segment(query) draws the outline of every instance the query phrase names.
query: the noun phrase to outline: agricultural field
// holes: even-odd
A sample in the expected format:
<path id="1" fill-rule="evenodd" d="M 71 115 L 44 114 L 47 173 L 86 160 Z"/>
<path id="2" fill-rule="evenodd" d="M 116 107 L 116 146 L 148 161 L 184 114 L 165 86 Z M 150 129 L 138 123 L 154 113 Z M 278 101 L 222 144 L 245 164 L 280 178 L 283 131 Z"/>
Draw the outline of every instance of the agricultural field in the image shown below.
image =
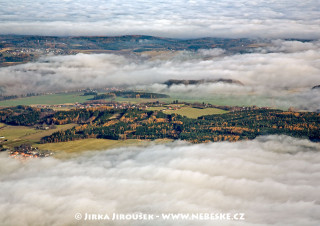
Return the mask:
<path id="1" fill-rule="evenodd" d="M 164 110 L 167 108 L 165 107 L 149 107 L 148 110 L 153 111 L 159 111 Z"/>
<path id="2" fill-rule="evenodd" d="M 0 107 L 5 107 L 21 105 L 35 105 L 39 104 L 48 105 L 67 104 L 79 102 L 80 103 L 87 101 L 93 97 L 94 96 L 82 96 L 83 92 L 77 92 L 75 93 L 66 93 L 52 94 L 37 96 L 28 97 L 9 100 L 0 101 Z"/>
<path id="3" fill-rule="evenodd" d="M 88 139 L 71 141 L 55 143 L 37 144 L 33 145 L 33 146 L 43 150 L 49 150 L 55 153 L 54 157 L 59 158 L 68 158 L 73 156 L 69 154 L 76 154 L 81 153 L 87 151 L 96 151 L 109 149 L 122 147 L 139 146 L 144 146 L 149 145 L 153 143 L 159 144 L 171 142 L 174 140 L 166 139 L 160 139 L 155 141 L 141 140 L 135 139 L 121 140 L 99 139 L 93 138 Z"/>
<path id="4" fill-rule="evenodd" d="M 37 132 L 38 131 L 33 128 L 28 127 L 24 126 L 8 126 L 10 125 L 1 127 L 0 132 L 0 136 L 5 137 L 5 139 L 8 139 L 8 141 L 12 141 L 15 140 L 20 139 L 25 136 L 28 136 Z"/>
<path id="5" fill-rule="evenodd" d="M 158 98 L 153 99 L 145 98 L 130 98 L 116 97 L 114 100 L 114 101 L 122 103 L 120 102 L 129 102 L 133 104 L 138 103 L 154 102 L 157 101 L 168 103 L 170 103 L 175 99 L 169 98 L 160 98 L 156 99 Z"/>
<path id="6" fill-rule="evenodd" d="M 71 128 L 77 124 L 58 125 L 56 129 L 44 130 L 39 130 L 31 127 L 23 126 L 13 126 L 2 124 L 0 124 L 0 137 L 5 137 L 3 138 L 2 139 L 2 144 L 6 146 L 11 147 L 17 146 L 23 143 L 27 143 L 34 144 L 39 142 L 42 137 L 51 135 L 51 134 L 60 130 L 66 130 Z"/>
<path id="7" fill-rule="evenodd" d="M 55 126 L 57 127 L 56 129 L 44 130 L 36 130 L 36 132 L 22 137 L 22 139 L 25 139 L 35 143 L 40 142 L 40 141 L 42 137 L 51 135 L 53 133 L 58 131 L 70 129 L 78 125 L 76 124 L 73 123 L 64 125 L 59 125 Z"/>
<path id="8" fill-rule="evenodd" d="M 53 151 L 57 153 L 61 152 L 72 153 L 81 152 L 91 150 L 101 150 L 130 145 L 137 145 L 145 143 L 145 141 L 137 140 L 117 140 L 101 139 L 89 138 L 91 139 L 79 140 L 64 142 L 54 143 L 38 144 L 34 145 L 34 146 L 39 148 L 40 149 Z"/>
<path id="9" fill-rule="evenodd" d="M 0 101 L 0 107 L 7 107 L 21 105 L 54 105 L 65 104 L 82 103 L 91 100 L 93 97 L 93 95 L 83 96 L 83 92 L 75 92 L 73 93 L 68 93 L 50 94 L 38 96 L 27 97 L 9 100 L 6 100 Z M 169 98 L 154 99 L 142 98 L 129 98 L 117 97 L 114 99 L 105 99 L 108 101 L 115 100 L 113 101 L 120 102 L 129 102 L 134 104 L 137 103 L 153 102 L 158 100 L 162 102 L 169 103 L 170 103 L 175 99 Z M 55 109 L 57 110 L 61 110 L 62 109 Z M 68 108 L 64 109 L 63 110 L 68 110 L 66 109 Z"/>
<path id="10" fill-rule="evenodd" d="M 131 98 L 117 97 L 113 99 L 106 99 L 107 102 L 112 100 L 120 103 L 125 102 L 133 104 L 150 102 L 159 101 L 164 103 L 169 104 L 176 100 L 179 100 L 179 102 L 184 102 L 193 103 L 197 102 L 201 103 L 203 102 L 218 105 L 241 106 L 250 106 L 254 105 L 261 106 L 271 106 L 279 104 L 275 102 L 274 103 L 272 97 L 265 97 L 245 96 L 244 95 L 242 99 L 240 95 L 235 98 L 234 96 L 220 95 L 212 95 L 205 98 L 196 96 L 192 97 L 185 95 L 174 94 L 170 93 L 170 98 L 157 98 L 153 99 L 143 98 Z M 0 107 L 7 107 L 21 105 L 56 105 L 67 104 L 71 105 L 77 102 L 82 103 L 88 101 L 94 97 L 93 95 L 83 96 L 83 92 L 76 92 L 72 93 L 68 93 L 50 94 L 38 96 L 27 97 L 9 100 L 0 101 Z M 70 108 L 68 107 L 63 109 L 59 108 L 54 110 L 67 110 Z M 291 106 L 286 106 L 282 109 L 284 110 L 286 109 Z"/>
<path id="11" fill-rule="evenodd" d="M 270 107 L 283 110 L 287 110 L 290 107 L 295 107 L 295 105 L 287 100 L 285 97 L 279 97 L 275 98 L 271 95 L 254 95 L 254 93 L 248 95 L 242 94 L 232 95 L 234 94 L 218 94 L 212 93 L 206 97 L 201 97 L 196 95 L 192 96 L 187 94 L 169 93 L 171 102 L 170 103 L 174 100 L 179 100 L 179 102 L 196 103 L 196 102 L 203 103 L 201 102 L 208 103 L 215 105 L 226 106 L 251 106 L 255 105 L 259 107 Z"/>
<path id="12" fill-rule="evenodd" d="M 201 109 L 189 107 L 182 107 L 182 108 L 175 110 L 164 110 L 163 112 L 167 114 L 173 114 L 173 113 L 188 117 L 189 118 L 197 118 L 204 115 L 221 114 L 229 112 L 220 109 L 214 108 L 209 108 Z"/>

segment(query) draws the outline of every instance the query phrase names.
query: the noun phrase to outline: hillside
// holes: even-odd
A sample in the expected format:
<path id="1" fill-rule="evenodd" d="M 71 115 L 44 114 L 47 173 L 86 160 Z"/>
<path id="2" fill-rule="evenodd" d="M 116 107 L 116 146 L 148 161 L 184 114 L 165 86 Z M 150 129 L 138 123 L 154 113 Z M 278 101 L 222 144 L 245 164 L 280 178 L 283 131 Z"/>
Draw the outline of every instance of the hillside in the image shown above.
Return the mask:
<path id="1" fill-rule="evenodd" d="M 138 35 L 131 35 L 107 37 L 95 36 L 69 37 L 49 36 L 5 35 L 0 35 L 0 66 L 8 66 L 16 64 L 29 62 L 37 59 L 41 56 L 49 54 L 58 55 L 67 55 L 81 53 L 104 53 L 137 54 L 148 51 L 172 51 L 187 50 L 194 51 L 200 49 L 222 48 L 228 51 L 237 53 L 241 52 L 245 52 L 260 45 L 257 40 L 245 39 L 206 38 L 196 39 L 177 39 Z"/>

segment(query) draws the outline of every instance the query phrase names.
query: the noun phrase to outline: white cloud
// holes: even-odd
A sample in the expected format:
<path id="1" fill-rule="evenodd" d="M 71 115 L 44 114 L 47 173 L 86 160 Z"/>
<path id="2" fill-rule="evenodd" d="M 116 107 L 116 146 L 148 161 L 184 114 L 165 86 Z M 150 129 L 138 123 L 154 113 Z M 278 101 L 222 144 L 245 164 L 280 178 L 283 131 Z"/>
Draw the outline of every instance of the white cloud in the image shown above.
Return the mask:
<path id="1" fill-rule="evenodd" d="M 257 48 L 256 51 L 260 51 L 259 50 L 263 53 L 272 52 L 279 52 L 290 53 L 307 51 L 311 50 L 315 50 L 320 48 L 320 43 L 318 39 L 318 41 L 310 42 L 290 41 L 288 41 L 277 39 L 279 40 L 273 40 L 271 45 L 261 48 Z"/>
<path id="2" fill-rule="evenodd" d="M 256 0 L 250 2 L 243 0 L 234 1 L 230 0 L 221 1 L 201 0 L 191 1 L 181 0 L 177 1 L 161 0 L 149 1 L 143 0 L 135 1 L 113 0 L 85 0 L 63 1 L 54 0 L 44 1 L 36 0 L 32 1 L 7 0 L 0 2 L 0 30 L 2 34 L 12 33 L 17 34 L 66 35 L 109 35 L 142 34 L 172 37 L 205 37 L 209 36 L 222 37 L 229 37 L 294 38 L 320 38 L 319 4 L 318 0 L 302 1 L 290 1 L 280 0 L 276 1 Z"/>
<path id="3" fill-rule="evenodd" d="M 221 94 L 226 95 L 230 94 L 237 98 L 243 97 L 250 100 L 249 96 L 254 96 L 259 98 L 251 103 L 261 106 L 264 102 L 258 99 L 262 96 L 266 97 L 278 107 L 287 107 L 294 106 L 314 111 L 320 107 L 319 98 L 319 92 L 311 91 L 312 87 L 320 84 L 320 52 L 319 42 L 306 43 L 294 41 L 284 41 L 278 40 L 265 47 L 251 53 L 243 54 L 229 55 L 221 49 L 201 50 L 194 52 L 185 51 L 164 53 L 150 58 L 145 55 L 138 57 L 131 57 L 109 54 L 94 54 L 90 55 L 82 54 L 67 56 L 46 57 L 35 62 L 9 67 L 0 68 L 1 86 L 5 88 L 6 94 L 14 94 L 18 92 L 39 92 L 92 87 L 99 87 L 123 85 L 148 88 L 156 91 L 174 93 L 180 92 L 187 95 L 209 97 Z M 239 80 L 246 86 L 229 85 L 220 83 L 195 86 L 173 86 L 169 89 L 164 86 L 154 83 L 162 83 L 169 79 L 221 79 L 219 78 Z"/>
<path id="4" fill-rule="evenodd" d="M 109 213 L 143 212 L 147 213 L 214 212 L 242 212 L 247 215 L 243 225 L 317 225 L 320 221 L 320 209 L 317 202 L 320 185 L 320 148 L 319 144 L 283 136 L 269 136 L 250 141 L 232 143 L 224 142 L 193 145 L 182 142 L 175 142 L 171 144 L 124 148 L 99 152 L 92 152 L 66 160 L 49 159 L 33 160 L 22 163 L 6 157 L 2 152 L 0 156 L 0 219 L 3 225 L 75 225 L 88 223 L 74 220 L 74 213 Z M 180 222 L 176 221 L 160 222 L 130 222 L 130 225 L 181 225 L 213 225 L 208 221 Z M 228 221 L 219 221 L 219 225 L 230 225 Z M 122 220 L 114 223 L 114 225 L 123 225 Z"/>
<path id="5" fill-rule="evenodd" d="M 224 55 L 222 50 L 200 50 L 197 52 L 192 52 L 184 51 L 173 54 L 169 54 L 165 57 L 161 56 L 150 59 L 144 57 L 139 60 L 111 54 L 95 54 L 89 55 L 83 54 L 79 54 L 71 56 L 65 56 L 45 57 L 37 62 L 2 68 L 0 70 L 0 75 L 3 86 L 10 85 L 17 85 L 20 81 L 30 88 L 42 90 L 50 88 L 78 87 L 102 85 L 131 85 L 148 84 L 158 82 L 163 82 L 168 79 L 217 79 L 222 78 L 239 80 L 249 86 L 256 86 L 269 89 L 298 88 L 310 88 L 320 83 L 319 47 L 310 43 L 311 48 L 300 51 L 286 53 L 284 52 L 256 53 L 237 55 Z M 268 47 L 267 50 L 273 49 Z"/>

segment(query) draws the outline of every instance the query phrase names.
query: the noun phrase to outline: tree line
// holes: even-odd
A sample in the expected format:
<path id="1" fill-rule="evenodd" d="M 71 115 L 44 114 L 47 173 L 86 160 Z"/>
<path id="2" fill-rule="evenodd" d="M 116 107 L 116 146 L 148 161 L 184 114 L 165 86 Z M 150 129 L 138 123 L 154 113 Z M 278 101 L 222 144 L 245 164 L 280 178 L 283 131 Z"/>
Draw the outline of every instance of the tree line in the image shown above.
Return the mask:
<path id="1" fill-rule="evenodd" d="M 42 138 L 41 143 L 67 141 L 79 139 L 93 138 L 110 139 L 150 139 L 150 140 L 167 138 L 185 140 L 196 143 L 212 141 L 232 141 L 252 139 L 260 135 L 277 134 L 283 134 L 295 137 L 304 138 L 308 138 L 313 141 L 320 141 L 320 114 L 313 112 L 288 112 L 279 110 L 265 109 L 238 111 L 231 112 L 224 114 L 202 116 L 196 119 L 189 118 L 175 114 L 166 114 L 160 111 L 153 111 L 133 109 L 112 109 L 105 107 L 82 109 L 76 109 L 68 111 L 55 111 L 48 109 L 41 109 L 22 106 L 0 109 L 0 121 L 12 125 L 17 125 L 32 126 L 43 123 L 54 125 L 58 125 L 74 123 L 79 125 L 70 129 L 54 133 L 49 136 Z"/>

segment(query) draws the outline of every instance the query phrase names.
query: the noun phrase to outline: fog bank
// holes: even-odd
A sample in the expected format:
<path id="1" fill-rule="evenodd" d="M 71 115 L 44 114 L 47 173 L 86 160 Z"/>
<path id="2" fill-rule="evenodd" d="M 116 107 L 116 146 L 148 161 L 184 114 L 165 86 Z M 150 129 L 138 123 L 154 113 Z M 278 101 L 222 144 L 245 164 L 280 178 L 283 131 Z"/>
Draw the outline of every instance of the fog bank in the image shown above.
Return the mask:
<path id="1" fill-rule="evenodd" d="M 320 144 L 284 136 L 268 136 L 249 141 L 230 143 L 226 142 L 191 145 L 182 141 L 164 145 L 153 145 L 145 147 L 130 147 L 98 152 L 90 152 L 68 160 L 58 160 L 53 158 L 32 160 L 22 163 L 9 158 L 2 152 L 0 156 L 0 222 L 5 225 L 88 225 L 86 221 L 75 221 L 74 213 L 130 213 L 134 212 L 155 213 L 242 212 L 246 214 L 246 220 L 238 225 L 319 225 L 320 221 L 319 193 L 320 185 Z M 156 221 L 147 222 L 127 222 L 131 225 L 208 225 L 231 225 L 228 221 L 211 222 L 207 221 L 182 221 Z M 113 221 L 109 225 L 124 225 L 121 221 Z M 89 222 L 91 226 L 98 222 Z M 101 224 L 109 223 L 102 220 Z"/>
<path id="2" fill-rule="evenodd" d="M 319 41 L 307 42 L 275 40 L 267 47 L 254 49 L 251 53 L 230 55 L 221 49 L 198 50 L 194 52 L 190 51 L 182 51 L 162 53 L 152 57 L 145 54 L 128 56 L 109 54 L 81 54 L 66 56 L 52 56 L 44 57 L 35 62 L 8 67 L 0 68 L 1 89 L 4 95 L 34 92 L 48 92 L 74 89 L 119 86 L 123 85 L 135 88 L 147 88 L 151 90 L 169 93 L 187 93 L 204 97 L 222 94 L 233 94 L 236 98 L 240 95 L 266 96 L 271 98 L 276 107 L 286 106 L 293 106 L 308 110 L 315 110 L 320 107 L 318 91 L 310 91 L 312 87 L 320 84 L 320 46 Z M 236 79 L 245 85 L 239 86 L 235 84 L 208 84 L 197 86 L 173 86 L 169 88 L 161 84 L 169 79 L 211 79 Z"/>
<path id="3" fill-rule="evenodd" d="M 86 35 L 105 35 L 112 36 L 116 35 L 141 34 L 168 37 L 184 38 L 205 37 L 227 37 L 231 38 L 244 37 L 277 38 L 320 38 L 319 13 L 320 3 L 316 0 L 301 1 L 295 0 L 290 1 L 282 0 L 273 1 L 257 0 L 248 1 L 242 0 L 226 0 L 222 1 L 214 0 L 179 0 L 175 1 L 163 0 L 148 1 L 144 0 L 79 0 L 67 1 L 50 0 L 46 1 L 36 0 L 5 0 L 0 2 L 0 34 L 57 35 L 71 35 L 75 36 Z"/>

